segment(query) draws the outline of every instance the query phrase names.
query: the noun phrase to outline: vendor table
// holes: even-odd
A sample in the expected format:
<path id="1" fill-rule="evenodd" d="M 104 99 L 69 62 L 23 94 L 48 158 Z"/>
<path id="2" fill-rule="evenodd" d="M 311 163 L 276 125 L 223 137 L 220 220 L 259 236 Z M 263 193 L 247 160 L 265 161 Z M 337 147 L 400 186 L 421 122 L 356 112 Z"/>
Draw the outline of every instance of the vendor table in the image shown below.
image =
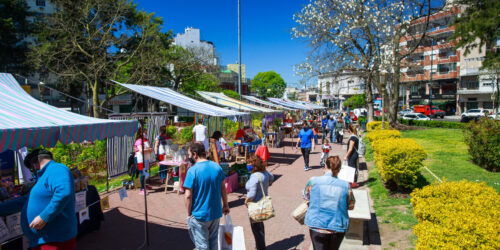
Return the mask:
<path id="1" fill-rule="evenodd" d="M 179 187 L 177 191 L 178 194 L 182 192 L 183 193 L 184 191 L 183 184 L 186 177 L 186 174 L 190 164 L 189 161 L 179 161 L 165 160 L 158 163 L 161 165 L 167 166 L 167 172 L 165 184 L 165 192 L 166 194 L 169 187 L 174 187 L 174 185 L 169 185 L 169 179 L 173 169 L 179 167 Z"/>

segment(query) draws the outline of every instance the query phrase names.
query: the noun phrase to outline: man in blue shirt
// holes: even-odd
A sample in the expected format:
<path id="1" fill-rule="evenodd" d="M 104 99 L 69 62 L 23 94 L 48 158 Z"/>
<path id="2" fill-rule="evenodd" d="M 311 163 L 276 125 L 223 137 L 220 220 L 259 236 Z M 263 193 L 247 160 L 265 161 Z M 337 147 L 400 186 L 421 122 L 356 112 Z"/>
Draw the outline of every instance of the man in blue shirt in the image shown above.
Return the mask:
<path id="1" fill-rule="evenodd" d="M 29 240 L 29 246 L 33 248 L 37 247 L 41 248 L 60 249 L 76 249 L 77 223 L 75 209 L 75 200 L 74 181 L 73 176 L 68 167 L 62 164 L 53 161 L 52 152 L 41 149 L 37 149 L 27 155 L 24 161 L 26 166 L 34 168 L 37 172 L 37 181 L 28 195 L 12 200 L 6 201 L 0 205 L 0 216 L 4 216 L 18 212 L 22 210 L 20 222 L 24 234 Z"/>
<path id="2" fill-rule="evenodd" d="M 314 139 L 313 141 L 314 135 L 312 129 L 310 129 L 306 121 L 303 122 L 303 127 L 300 131 L 299 134 L 299 138 L 297 142 L 296 148 L 300 145 L 301 151 L 304 158 L 305 166 L 304 168 L 306 172 L 307 171 L 309 170 L 309 155 L 311 151 L 311 145 L 313 150 L 315 148 Z"/>
<path id="3" fill-rule="evenodd" d="M 337 121 L 334 118 L 332 114 L 327 122 L 327 127 L 329 131 L 330 135 L 330 141 L 331 143 L 335 143 L 336 136 L 334 130 L 336 126 Z"/>
<path id="4" fill-rule="evenodd" d="M 184 184 L 185 192 L 185 204 L 187 211 L 187 222 L 189 235 L 197 250 L 212 249 L 218 249 L 218 238 L 219 220 L 223 213 L 228 215 L 229 209 L 225 185 L 225 176 L 221 167 L 217 163 L 206 160 L 206 154 L 205 147 L 199 143 L 195 143 L 190 146 L 188 151 L 189 157 L 197 163 L 193 167 L 189 167 Z"/>

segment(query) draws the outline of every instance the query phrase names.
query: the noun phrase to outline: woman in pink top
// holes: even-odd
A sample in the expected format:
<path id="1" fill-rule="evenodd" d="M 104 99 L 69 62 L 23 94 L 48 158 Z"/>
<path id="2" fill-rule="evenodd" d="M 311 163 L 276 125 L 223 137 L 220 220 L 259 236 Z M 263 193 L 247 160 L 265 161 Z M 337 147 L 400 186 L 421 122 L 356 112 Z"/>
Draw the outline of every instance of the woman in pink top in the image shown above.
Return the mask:
<path id="1" fill-rule="evenodd" d="M 136 134 L 135 138 L 136 140 L 134 146 L 135 158 L 140 175 L 140 181 L 141 183 L 140 194 L 144 194 L 145 180 L 145 176 L 146 172 L 149 168 L 150 159 L 152 150 L 150 143 L 147 139 L 147 130 L 144 128 L 139 128 Z M 143 143 L 142 138 L 145 138 Z M 145 161 L 146 165 L 143 165 Z"/>

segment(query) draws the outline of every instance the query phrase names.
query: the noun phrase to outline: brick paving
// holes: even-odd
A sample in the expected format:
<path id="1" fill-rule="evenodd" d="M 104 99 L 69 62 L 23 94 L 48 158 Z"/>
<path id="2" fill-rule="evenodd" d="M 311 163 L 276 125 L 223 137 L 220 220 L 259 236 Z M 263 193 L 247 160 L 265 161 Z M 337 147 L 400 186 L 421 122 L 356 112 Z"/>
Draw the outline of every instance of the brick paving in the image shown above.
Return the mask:
<path id="1" fill-rule="evenodd" d="M 320 165 L 320 145 L 310 155 L 310 170 L 305 173 L 303 159 L 299 149 L 293 148 L 291 138 L 286 138 L 284 148 L 270 148 L 271 156 L 268 169 L 275 177 L 275 181 L 269 190 L 276 213 L 275 217 L 265 222 L 266 242 L 268 249 L 310 249 L 311 243 L 307 227 L 299 224 L 289 215 L 302 201 L 301 192 L 310 177 L 322 175 L 323 171 Z M 84 236 L 78 239 L 78 249 L 138 249 L 144 243 L 144 197 L 138 194 L 137 190 L 128 190 L 128 197 L 121 202 L 117 193 L 110 195 L 110 202 L 111 208 L 105 211 L 105 219 L 100 230 Z M 173 192 L 165 193 L 162 185 L 152 182 L 153 190 L 149 190 L 148 205 L 150 245 L 149 249 L 194 249 L 194 246 L 189 238 L 186 225 L 186 212 L 184 206 L 183 196 Z M 241 188 L 235 192 L 228 195 L 233 224 L 244 227 L 246 249 L 256 249 L 244 201 L 245 188 Z M 344 146 L 334 144 L 330 155 L 339 155 L 342 159 L 346 152 L 344 139 Z M 363 183 L 367 178 L 366 168 L 361 170 L 358 182 Z M 344 249 L 360 249 L 357 247 L 345 246 Z M 375 245 L 370 249 L 377 249 Z M 362 185 L 361 189 L 367 188 Z"/>

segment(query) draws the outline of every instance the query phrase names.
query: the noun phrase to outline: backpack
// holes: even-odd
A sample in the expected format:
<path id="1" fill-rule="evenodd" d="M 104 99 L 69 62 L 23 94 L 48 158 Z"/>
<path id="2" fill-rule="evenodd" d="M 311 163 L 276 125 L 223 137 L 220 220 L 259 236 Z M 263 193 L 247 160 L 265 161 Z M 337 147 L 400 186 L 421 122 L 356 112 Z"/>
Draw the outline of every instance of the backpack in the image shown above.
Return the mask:
<path id="1" fill-rule="evenodd" d="M 128 172 L 129 176 L 134 177 L 136 175 L 137 169 L 137 165 L 135 163 L 135 159 L 134 161 L 135 156 L 135 152 L 130 152 L 128 158 L 127 164 L 128 168 Z"/>
<path id="2" fill-rule="evenodd" d="M 358 138 L 358 150 L 357 148 L 358 155 L 363 156 L 364 156 L 366 150 L 366 146 L 361 137 L 360 136 L 356 137 Z"/>

